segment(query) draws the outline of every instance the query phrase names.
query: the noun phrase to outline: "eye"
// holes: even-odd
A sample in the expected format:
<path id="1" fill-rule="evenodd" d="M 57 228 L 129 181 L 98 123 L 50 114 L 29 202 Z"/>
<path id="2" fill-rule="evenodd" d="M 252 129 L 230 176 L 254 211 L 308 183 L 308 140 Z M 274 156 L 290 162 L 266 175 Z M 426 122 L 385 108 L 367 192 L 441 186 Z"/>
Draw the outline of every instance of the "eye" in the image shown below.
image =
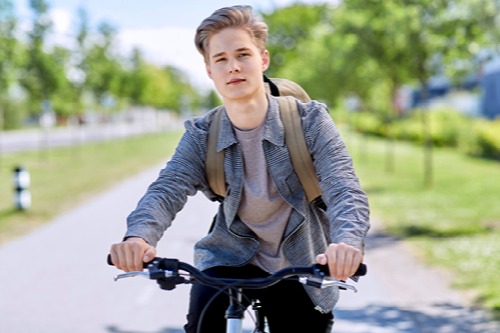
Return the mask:
<path id="1" fill-rule="evenodd" d="M 226 58 L 222 57 L 221 58 L 217 58 L 216 57 L 215 62 L 218 63 L 222 62 L 226 60 Z"/>
<path id="2" fill-rule="evenodd" d="M 240 53 L 239 56 L 240 58 L 244 58 L 245 57 L 250 56 L 250 53 L 247 53 L 243 52 L 245 53 Z"/>

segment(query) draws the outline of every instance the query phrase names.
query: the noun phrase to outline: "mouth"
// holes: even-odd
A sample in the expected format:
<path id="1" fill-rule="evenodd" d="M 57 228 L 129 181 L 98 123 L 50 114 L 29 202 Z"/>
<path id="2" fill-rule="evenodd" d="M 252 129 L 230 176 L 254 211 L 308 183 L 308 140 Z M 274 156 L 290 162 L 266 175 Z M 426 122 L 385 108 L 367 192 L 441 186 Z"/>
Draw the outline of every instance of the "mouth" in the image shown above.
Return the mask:
<path id="1" fill-rule="evenodd" d="M 225 84 L 230 85 L 236 85 L 244 82 L 247 80 L 240 78 L 235 78 L 230 80 Z"/>

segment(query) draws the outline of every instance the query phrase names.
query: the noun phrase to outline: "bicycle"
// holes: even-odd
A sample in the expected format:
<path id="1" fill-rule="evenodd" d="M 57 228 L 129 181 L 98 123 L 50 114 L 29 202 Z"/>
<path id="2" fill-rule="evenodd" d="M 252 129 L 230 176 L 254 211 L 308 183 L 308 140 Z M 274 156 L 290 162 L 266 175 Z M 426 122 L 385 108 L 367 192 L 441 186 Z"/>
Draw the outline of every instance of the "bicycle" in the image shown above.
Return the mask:
<path id="1" fill-rule="evenodd" d="M 190 264 L 175 259 L 158 257 L 143 265 L 147 271 L 136 271 L 119 274 L 114 277 L 115 281 L 126 278 L 140 276 L 156 281 L 162 290 L 171 290 L 180 284 L 188 284 L 195 281 L 205 285 L 220 288 L 219 293 L 227 291 L 230 302 L 226 312 L 226 333 L 243 333 L 243 318 L 247 307 L 242 304 L 242 289 L 258 289 L 268 287 L 285 279 L 294 279 L 303 284 L 319 288 L 337 287 L 344 290 L 350 290 L 357 292 L 356 287 L 345 282 L 332 279 L 328 276 L 328 267 L 316 264 L 306 267 L 293 266 L 285 268 L 263 278 L 239 279 L 215 278 L 207 275 Z M 255 328 L 254 333 L 265 333 L 265 322 L 263 314 L 259 312 L 260 305 L 258 300 L 252 300 L 252 309 L 255 313 Z M 361 263 L 353 278 L 366 275 L 368 266 Z M 110 255 L 108 255 L 108 264 L 113 265 Z"/>

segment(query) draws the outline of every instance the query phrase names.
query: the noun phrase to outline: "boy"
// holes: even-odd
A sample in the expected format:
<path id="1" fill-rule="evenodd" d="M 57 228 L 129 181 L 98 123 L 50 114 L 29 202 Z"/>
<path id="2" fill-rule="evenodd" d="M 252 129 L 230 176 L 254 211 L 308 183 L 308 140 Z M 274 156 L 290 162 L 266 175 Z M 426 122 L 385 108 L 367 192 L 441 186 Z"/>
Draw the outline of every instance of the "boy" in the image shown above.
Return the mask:
<path id="1" fill-rule="evenodd" d="M 198 27 L 194 42 L 204 58 L 207 72 L 223 100 L 221 132 L 216 148 L 225 150 L 226 198 L 218 198 L 209 187 L 205 170 L 208 130 L 215 111 L 186 122 L 186 131 L 171 159 L 128 218 L 128 229 L 123 242 L 113 245 L 111 249 L 112 260 L 118 268 L 127 271 L 142 270 L 142 263 L 151 260 L 156 254 L 154 247 L 190 195 L 202 190 L 209 199 L 222 201 L 211 232 L 195 244 L 195 263 L 198 268 L 213 276 L 238 278 L 263 276 L 290 265 L 306 266 L 315 263 L 328 264 L 332 277 L 344 281 L 354 273 L 363 258 L 364 239 L 369 228 L 369 212 L 367 199 L 354 172 L 351 159 L 337 130 L 324 105 L 314 101 L 307 103 L 298 102 L 305 137 L 319 178 L 326 210 L 308 202 L 291 164 L 280 118 L 277 99 L 266 93 L 262 75 L 271 61 L 266 49 L 267 25 L 254 15 L 250 6 L 234 6 L 217 10 Z M 260 300 L 272 332 L 294 332 L 305 321 L 309 332 L 330 332 L 333 321 L 333 307 L 338 299 L 338 290 L 319 290 L 303 286 L 295 281 L 284 281 L 264 290 L 245 291 L 248 296 Z M 186 332 L 197 332 L 212 333 L 226 332 L 224 314 L 229 299 L 224 294 L 210 302 L 216 290 L 196 284 L 192 287 Z M 200 314 L 210 301 L 209 307 L 200 322 Z"/>

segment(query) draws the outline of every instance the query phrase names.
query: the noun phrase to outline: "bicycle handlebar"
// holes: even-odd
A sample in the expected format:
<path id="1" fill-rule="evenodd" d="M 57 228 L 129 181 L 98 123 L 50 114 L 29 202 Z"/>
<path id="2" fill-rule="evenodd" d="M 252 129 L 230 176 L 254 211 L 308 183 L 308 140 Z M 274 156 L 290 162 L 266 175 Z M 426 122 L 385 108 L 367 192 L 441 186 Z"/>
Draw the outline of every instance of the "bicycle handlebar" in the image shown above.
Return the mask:
<path id="1" fill-rule="evenodd" d="M 323 288 L 336 286 L 342 289 L 349 289 L 358 292 L 355 287 L 344 282 L 331 279 L 328 279 L 329 275 L 328 266 L 316 264 L 306 267 L 301 267 L 293 266 L 285 268 L 263 278 L 239 279 L 215 278 L 207 275 L 188 263 L 183 262 L 176 259 L 162 258 L 157 257 L 150 262 L 144 264 L 144 268 L 148 268 L 148 272 L 131 272 L 120 274 L 115 277 L 115 281 L 123 278 L 140 276 L 157 281 L 161 289 L 169 290 L 174 289 L 176 285 L 180 284 L 189 283 L 193 280 L 205 285 L 217 287 L 230 286 L 235 288 L 258 289 L 268 287 L 284 279 L 293 278 L 297 278 L 300 283 L 312 286 L 318 288 Z M 367 272 L 367 265 L 361 264 L 353 277 L 365 276 Z M 179 271 L 183 271 L 189 274 L 188 279 L 180 275 Z M 107 259 L 109 265 L 113 265 L 110 254 Z"/>

